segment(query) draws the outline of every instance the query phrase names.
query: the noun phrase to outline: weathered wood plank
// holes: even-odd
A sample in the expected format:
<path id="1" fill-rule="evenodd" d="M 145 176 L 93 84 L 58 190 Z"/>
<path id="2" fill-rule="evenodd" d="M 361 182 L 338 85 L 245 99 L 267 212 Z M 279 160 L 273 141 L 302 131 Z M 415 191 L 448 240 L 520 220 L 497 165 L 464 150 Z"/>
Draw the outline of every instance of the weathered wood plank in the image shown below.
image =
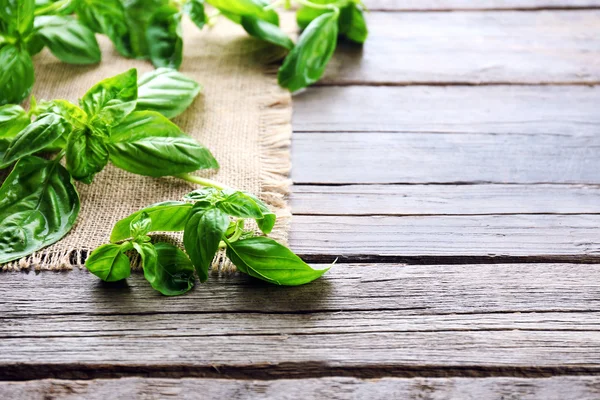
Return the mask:
<path id="1" fill-rule="evenodd" d="M 597 263 L 600 259 L 600 215 L 493 215 L 489 216 L 439 216 L 435 217 L 421 216 L 396 217 L 380 216 L 357 217 L 335 216 L 294 216 L 292 224 L 293 228 L 290 234 L 290 246 L 299 254 L 312 261 L 329 260 L 336 256 L 346 257 L 350 260 L 373 259 L 372 257 L 393 257 L 397 261 L 437 263 L 463 261 L 494 262 L 522 260 L 533 261 L 580 261 L 589 260 Z"/>
<path id="2" fill-rule="evenodd" d="M 600 378 L 593 376 L 566 377 L 532 379 L 514 378 L 385 378 L 374 380 L 336 377 L 305 379 L 286 379 L 271 381 L 186 378 L 182 379 L 126 378 L 107 380 L 74 381 L 70 380 L 46 380 L 23 382 L 0 382 L 0 396 L 7 399 L 61 399 L 65 400 L 84 398 L 92 400 L 144 398 L 149 400 L 174 397 L 180 399 L 210 399 L 253 400 L 265 399 L 278 400 L 300 398 L 308 400 L 313 399 L 351 400 L 366 399 L 377 400 L 425 398 L 430 399 L 483 399 L 558 400 L 576 399 L 581 400 L 596 400 L 600 395 Z"/>
<path id="3" fill-rule="evenodd" d="M 516 10 L 564 9 L 572 9 L 591 7 L 600 7 L 600 1 L 596 0 L 480 0 L 476 1 L 470 0 L 369 0 L 365 2 L 371 11 L 429 11 L 452 10 L 501 10 L 505 9 Z"/>
<path id="4" fill-rule="evenodd" d="M 7 380 L 22 379 L 37 379 L 41 377 L 74 378 L 115 376 L 134 373 L 155 376 L 177 376 L 183 370 L 187 376 L 270 378 L 316 377 L 326 375 L 370 377 L 393 376 L 412 376 L 416 373 L 432 376 L 446 376 L 456 374 L 471 376 L 509 375 L 546 374 L 588 374 L 600 372 L 600 334 L 596 331 L 532 331 L 512 330 L 472 332 L 451 331 L 433 332 L 320 334 L 296 335 L 192 336 L 180 337 L 147 335 L 143 332 L 133 336 L 44 337 L 3 339 L 1 344 L 0 378 Z"/>
<path id="5" fill-rule="evenodd" d="M 136 375 L 179 377 L 184 376 L 250 378 L 313 377 L 338 375 L 366 377 L 399 376 L 473 376 L 599 373 L 600 341 L 600 265 L 533 265 L 399 266 L 388 265 L 356 266 L 339 265 L 325 278 L 307 286 L 295 288 L 270 287 L 239 276 L 211 280 L 184 297 L 166 298 L 154 293 L 140 274 L 133 274 L 127 285 L 101 284 L 87 272 L 26 274 L 8 273 L 1 274 L 5 291 L 0 303 L 0 379 L 35 379 L 47 377 L 91 378 Z"/>
<path id="6" fill-rule="evenodd" d="M 600 87 L 570 86 L 523 86 L 441 87 L 425 86 L 403 87 L 314 87 L 294 97 L 294 111 L 293 126 L 295 132 L 369 132 L 460 133 L 529 134 L 543 134 L 597 136 L 600 131 L 600 114 L 597 107 L 600 102 Z"/>
<path id="7" fill-rule="evenodd" d="M 395 133 L 315 133 L 295 134 L 292 150 L 292 180 L 297 184 L 304 184 L 417 183 L 557 183 L 600 184 L 600 156 L 600 135 L 592 136 L 518 135 Z"/>
<path id="8" fill-rule="evenodd" d="M 308 285 L 286 288 L 269 285 L 242 275 L 222 276 L 213 275 L 206 283 L 198 286 L 188 294 L 174 298 L 165 298 L 151 288 L 140 273 L 135 273 L 124 283 L 106 284 L 86 271 L 77 269 L 68 272 L 16 273 L 0 273 L 0 280 L 3 290 L 0 300 L 0 318 L 23 319 L 59 316 L 144 315 L 151 317 L 160 315 L 171 316 L 178 314 L 189 315 L 192 322 L 197 314 L 213 315 L 216 322 L 224 313 L 243 314 L 323 314 L 399 310 L 408 316 L 463 314 L 521 313 L 546 313 L 555 312 L 584 313 L 600 311 L 600 265 L 570 264 L 512 264 L 448 265 L 337 264 L 322 278 Z"/>
<path id="9" fill-rule="evenodd" d="M 561 83 L 595 84 L 600 82 L 600 11 L 596 10 L 576 11 L 504 12 L 398 13 L 372 12 L 367 17 L 370 36 L 363 48 L 349 43 L 340 45 L 319 85 L 381 84 L 386 85 L 431 84 L 538 84 Z"/>
<path id="10" fill-rule="evenodd" d="M 324 186 L 296 185 L 292 187 L 290 198 L 292 210 L 295 215 L 396 215 L 400 216 L 415 215 L 471 215 L 494 214 L 573 214 L 600 213 L 600 186 L 566 185 L 497 185 L 360 185 Z"/>
<path id="11" fill-rule="evenodd" d="M 3 318 L 0 328 L 0 340 L 17 339 L 113 337 L 137 337 L 141 336 L 175 338 L 229 336 L 241 340 L 245 337 L 255 335 L 270 336 L 277 340 L 286 335 L 300 335 L 392 334 L 451 332 L 465 332 L 508 331 L 563 331 L 584 332 L 595 331 L 600 334 L 600 312 L 572 313 L 520 313 L 449 315 L 407 315 L 405 310 L 374 311 L 361 311 L 308 314 L 282 314 L 274 318 L 272 314 L 223 313 L 216 318 L 214 314 L 195 314 L 193 319 L 188 314 L 158 315 L 53 315 L 34 318 Z"/>

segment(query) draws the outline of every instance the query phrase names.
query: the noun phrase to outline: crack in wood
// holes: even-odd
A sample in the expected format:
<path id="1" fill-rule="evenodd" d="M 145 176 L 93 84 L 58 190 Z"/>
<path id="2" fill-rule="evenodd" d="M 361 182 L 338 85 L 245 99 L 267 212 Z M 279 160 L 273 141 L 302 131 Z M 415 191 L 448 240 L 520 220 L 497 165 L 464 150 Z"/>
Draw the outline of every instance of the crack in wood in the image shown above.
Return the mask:
<path id="1" fill-rule="evenodd" d="M 481 366 L 413 365 L 385 364 L 373 365 L 347 365 L 340 367 L 320 362 L 285 362 L 231 366 L 218 364 L 206 366 L 161 364 L 151 365 L 123 365 L 86 363 L 76 364 L 41 364 L 36 363 L 0 364 L 0 381 L 24 381 L 42 379 L 75 379 L 82 380 L 116 378 L 138 376 L 151 378 L 207 378 L 263 380 L 317 378 L 334 376 L 373 379 L 388 377 L 402 377 L 407 378 L 424 377 L 513 377 L 534 378 L 571 375 L 600 375 L 600 366 L 580 365 L 549 366 L 545 367 L 498 365 Z"/>
<path id="2" fill-rule="evenodd" d="M 514 256 L 509 255 L 467 256 L 456 255 L 448 256 L 436 256 L 426 255 L 406 256 L 398 255 L 354 254 L 333 255 L 315 254 L 304 254 L 301 252 L 296 252 L 302 259 L 309 263 L 332 263 L 337 260 L 337 264 L 345 264 L 361 262 L 368 263 L 396 263 L 408 265 L 428 265 L 445 264 L 450 265 L 473 264 L 502 264 L 537 263 L 541 264 L 546 263 L 594 264 L 600 264 L 600 255 L 587 255 L 583 254 L 577 255 L 536 255 Z"/>

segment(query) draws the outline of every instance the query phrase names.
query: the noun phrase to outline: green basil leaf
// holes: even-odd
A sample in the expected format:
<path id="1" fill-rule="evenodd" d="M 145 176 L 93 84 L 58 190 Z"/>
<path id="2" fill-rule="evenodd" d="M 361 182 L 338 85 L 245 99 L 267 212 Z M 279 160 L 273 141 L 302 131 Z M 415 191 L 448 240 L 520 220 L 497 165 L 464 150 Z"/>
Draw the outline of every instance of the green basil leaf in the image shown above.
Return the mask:
<path id="1" fill-rule="evenodd" d="M 294 43 L 278 26 L 266 21 L 260 19 L 254 16 L 241 16 L 241 24 L 248 34 L 252 36 L 272 44 L 277 45 L 290 50 L 294 47 Z"/>
<path id="2" fill-rule="evenodd" d="M 185 293 L 193 288 L 195 283 L 194 271 L 194 267 L 191 261 L 185 253 L 177 247 L 170 244 L 158 242 L 154 245 L 157 252 L 158 260 L 158 270 L 157 279 L 153 287 L 165 295 L 171 296 L 178 295 Z"/>
<path id="3" fill-rule="evenodd" d="M 221 190 L 211 187 L 204 187 L 195 190 L 189 193 L 184 196 L 185 199 L 193 201 L 206 203 L 212 205 L 216 204 L 216 202 L 225 198 L 226 197 Z"/>
<path id="4" fill-rule="evenodd" d="M 154 281 L 156 280 L 158 263 L 158 258 L 157 253 L 154 247 L 151 243 L 141 243 L 133 242 L 132 244 L 135 250 L 141 255 L 143 267 L 144 276 L 147 281 L 154 287 Z"/>
<path id="5" fill-rule="evenodd" d="M 146 33 L 149 55 L 150 59 L 155 67 L 165 67 L 177 69 L 181 66 L 182 59 L 183 41 L 182 37 L 181 18 L 181 14 L 176 6 L 164 6 L 156 10 L 150 21 Z"/>
<path id="6" fill-rule="evenodd" d="M 61 239 L 72 228 L 80 209 L 80 203 L 78 194 L 68 172 L 59 162 L 49 161 L 37 157 L 29 156 L 19 161 L 0 188 L 0 256 L 0 264 L 26 256 Z"/>
<path id="7" fill-rule="evenodd" d="M 19 103 L 27 97 L 31 91 L 34 81 L 34 71 L 32 61 L 30 56 L 24 49 L 20 49 L 11 44 L 0 45 L 0 105 L 4 105 L 10 103 Z"/>
<path id="8" fill-rule="evenodd" d="M 183 7 L 183 11 L 187 14 L 195 25 L 200 29 L 202 29 L 208 20 L 207 16 L 205 12 L 204 4 L 204 0 L 187 0 Z"/>
<path id="9" fill-rule="evenodd" d="M 72 132 L 68 139 L 66 149 L 66 156 L 67 168 L 74 178 L 87 184 L 93 182 L 93 177 L 105 167 L 108 162 L 108 152 L 104 136 L 87 129 L 78 129 Z"/>
<path id="10" fill-rule="evenodd" d="M 202 86 L 190 78 L 174 70 L 166 68 L 160 68 L 142 76 L 138 83 L 138 91 L 137 110 L 155 111 L 160 113 L 170 119 L 177 116 L 187 109 L 201 90 Z"/>
<path id="11" fill-rule="evenodd" d="M 256 278 L 264 280 L 268 282 L 280 285 L 293 286 L 301 285 L 312 281 L 323 275 L 329 268 L 320 270 L 316 270 L 312 268 L 290 250 L 286 247 L 269 238 L 263 237 L 254 237 L 248 239 L 240 240 L 235 242 L 227 243 L 227 256 L 236 266 L 240 271 Z"/>
<path id="12" fill-rule="evenodd" d="M 350 15 L 346 18 L 350 21 L 348 21 L 346 29 L 342 32 L 344 36 L 348 39 L 361 44 L 365 42 L 368 36 L 368 30 L 362 9 L 358 4 L 352 3 L 344 9 L 348 10 L 345 12 Z M 345 14 L 341 14 L 340 19 L 341 17 Z"/>
<path id="13" fill-rule="evenodd" d="M 25 37 L 33 30 L 33 23 L 35 7 L 35 0 L 0 0 L 0 19 L 6 21 L 8 30 L 7 33 L 12 34 L 17 33 L 16 36 Z"/>
<path id="14" fill-rule="evenodd" d="M 108 144 L 111 162 L 118 167 L 133 173 L 156 177 L 175 175 L 194 171 L 201 169 L 218 168 L 218 164 L 208 149 L 201 145 L 191 137 L 185 134 L 174 124 L 165 117 L 158 113 L 150 111 L 134 111 L 122 123 L 113 128 Z"/>
<path id="15" fill-rule="evenodd" d="M 221 241 L 229 225 L 229 217 L 222 211 L 216 208 L 211 208 L 206 210 L 202 209 L 192 213 L 185 227 L 184 234 L 184 246 L 195 268 L 201 282 L 205 282 L 208 278 L 208 273 L 211 264 L 218 250 L 220 241 Z"/>
<path id="16" fill-rule="evenodd" d="M 95 32 L 105 34 L 111 38 L 108 32 L 115 24 L 122 23 L 125 29 L 122 33 L 127 34 L 128 29 L 125 22 L 125 10 L 121 0 L 78 0 L 76 13 L 80 21 Z"/>
<path id="17" fill-rule="evenodd" d="M 47 102 L 43 102 L 38 105 L 37 109 L 44 113 L 53 113 L 61 116 L 64 120 L 70 124 L 72 129 L 84 129 L 86 126 L 88 118 L 86 113 L 82 109 L 66 100 L 55 100 Z"/>
<path id="18" fill-rule="evenodd" d="M 131 222 L 141 214 L 144 213 L 148 215 L 152 222 L 149 232 L 156 231 L 170 232 L 183 231 L 190 215 L 192 208 L 192 204 L 178 201 L 166 201 L 157 203 L 138 211 L 119 221 L 115 225 L 111 233 L 110 241 L 114 243 L 132 237 L 130 226 Z"/>
<path id="19" fill-rule="evenodd" d="M 42 116 L 22 130 L 12 141 L 0 164 L 5 165 L 9 164 L 23 157 L 37 152 L 49 146 L 63 134 L 65 130 L 64 121 L 60 116 L 53 114 L 47 114 Z"/>
<path id="20" fill-rule="evenodd" d="M 338 21 L 338 34 L 343 36 L 350 40 L 359 43 L 364 43 L 368 35 L 368 31 L 363 13 L 363 8 L 354 1 L 350 1 L 345 4 L 340 4 L 335 0 L 321 0 L 316 2 L 320 4 L 332 4 L 334 3 L 340 7 L 340 13 Z M 296 16 L 297 22 L 301 29 L 305 29 L 314 19 L 321 15 L 331 11 L 306 7 L 302 7 L 298 9 Z"/>
<path id="21" fill-rule="evenodd" d="M 137 251 L 141 254 L 143 262 L 144 275 L 153 288 L 164 295 L 173 296 L 184 294 L 193 288 L 195 282 L 193 265 L 185 253 L 175 246 L 165 243 L 157 243 L 153 245 L 149 243 L 139 244 L 134 244 Z"/>
<path id="22" fill-rule="evenodd" d="M 310 8 L 312 7 L 300 7 L 296 13 L 296 19 L 297 23 L 301 30 L 304 30 L 313 20 L 327 12 L 329 10 Z"/>
<path id="23" fill-rule="evenodd" d="M 152 223 L 151 219 L 147 213 L 142 211 L 131 221 L 130 225 L 130 229 L 131 235 L 134 239 L 134 240 L 142 238 L 146 236 L 151 229 Z"/>
<path id="24" fill-rule="evenodd" d="M 269 4 L 268 0 L 206 0 L 207 3 L 220 10 L 222 13 L 235 22 L 239 24 L 242 16 L 253 16 L 279 26 L 279 15 L 273 10 L 264 10 L 264 7 L 268 6 Z"/>
<path id="25" fill-rule="evenodd" d="M 96 119 L 99 125 L 114 126 L 120 122 L 135 109 L 137 97 L 137 69 L 131 69 L 126 72 L 101 81 L 95 85 L 84 95 L 80 101 L 80 105 L 89 117 L 92 125 Z"/>
<path id="26" fill-rule="evenodd" d="M 348 0 L 344 1 L 334 0 L 314 0 L 313 3 L 325 5 L 329 4 L 339 9 L 340 15 L 338 20 L 339 34 L 344 34 L 350 27 L 352 14 L 350 8 L 356 4 L 356 0 Z M 321 15 L 332 11 L 332 9 L 319 9 L 305 6 L 301 6 L 296 13 L 296 20 L 299 27 L 303 30 L 315 19 Z"/>
<path id="27" fill-rule="evenodd" d="M 216 205 L 222 211 L 231 216 L 242 218 L 247 218 L 260 219 L 264 217 L 261 210 L 254 199 L 241 191 L 236 191 L 228 194 L 224 199 L 217 202 Z"/>
<path id="28" fill-rule="evenodd" d="M 39 16 L 42 15 L 69 15 L 75 12 L 79 0 L 35 0 L 35 15 Z"/>
<path id="29" fill-rule="evenodd" d="M 265 234 L 269 234 L 272 230 L 275 224 L 276 220 L 276 215 L 269 208 L 266 204 L 257 197 L 249 193 L 244 193 L 248 196 L 254 200 L 260 209 L 262 213 L 263 217 L 260 219 L 256 219 L 256 222 L 260 230 Z"/>
<path id="30" fill-rule="evenodd" d="M 338 13 L 334 12 L 328 12 L 314 19 L 304 31 L 301 35 L 296 45 L 285 59 L 283 64 L 278 73 L 278 78 L 279 84 L 293 92 L 297 90 L 301 89 L 318 81 L 325 71 L 327 64 L 331 58 L 337 45 L 338 23 Z"/>
<path id="31" fill-rule="evenodd" d="M 265 203 L 251 193 L 238 191 L 227 190 L 218 190 L 210 187 L 195 190 L 185 196 L 186 199 L 196 201 L 195 207 L 201 207 L 208 208 L 216 206 L 229 215 L 241 218 L 254 218 L 263 233 L 269 234 L 272 230 L 276 221 L 276 216 L 268 207 Z"/>
<path id="32" fill-rule="evenodd" d="M 119 53 L 127 57 L 133 57 L 131 47 L 129 33 L 129 29 L 125 10 L 120 0 L 85 0 L 78 3 L 77 14 L 82 23 L 94 31 L 99 33 L 103 33 L 107 35 L 113 43 Z"/>
<path id="33" fill-rule="evenodd" d="M 104 281 L 111 282 L 119 281 L 128 278 L 131 272 L 130 260 L 124 253 L 133 248 L 130 242 L 121 245 L 109 244 L 104 244 L 97 248 L 90 254 L 85 263 L 86 268 L 92 273 Z"/>
<path id="34" fill-rule="evenodd" d="M 41 52 L 45 45 L 44 40 L 38 33 L 34 32 L 33 34 L 28 37 L 25 41 L 26 48 L 29 53 L 30 56 L 33 56 Z"/>
<path id="35" fill-rule="evenodd" d="M 1 139 L 0 137 L 0 161 L 4 156 L 4 155 L 10 144 L 10 141 L 5 139 Z M 2 168 L 1 164 L 0 166 L 0 170 Z"/>
<path id="36" fill-rule="evenodd" d="M 45 44 L 54 55 L 61 61 L 72 64 L 94 64 L 101 61 L 101 52 L 97 41 L 94 32 L 72 17 L 71 16 L 40 16 L 35 19 L 35 26 L 36 32 L 43 40 Z"/>
<path id="37" fill-rule="evenodd" d="M 129 30 L 128 39 L 131 55 L 130 57 L 145 59 L 149 58 L 149 52 L 146 34 L 148 26 L 156 10 L 164 6 L 169 5 L 169 0 L 122 0 L 125 8 L 126 19 Z"/>
<path id="38" fill-rule="evenodd" d="M 21 106 L 9 104 L 9 105 L 0 106 L 0 139 L 12 139 L 21 131 L 30 124 L 30 118 Z"/>

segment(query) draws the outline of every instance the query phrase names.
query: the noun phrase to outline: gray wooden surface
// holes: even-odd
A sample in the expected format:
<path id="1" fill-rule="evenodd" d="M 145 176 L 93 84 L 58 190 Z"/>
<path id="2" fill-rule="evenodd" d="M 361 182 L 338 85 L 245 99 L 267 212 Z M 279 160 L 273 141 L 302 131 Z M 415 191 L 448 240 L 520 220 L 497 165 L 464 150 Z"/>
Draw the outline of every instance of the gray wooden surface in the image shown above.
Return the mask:
<path id="1" fill-rule="evenodd" d="M 5 281 L 6 293 L 0 302 L 3 323 L 0 328 L 0 375 L 10 379 L 120 377 L 134 374 L 139 368 L 151 376 L 273 379 L 286 377 L 357 376 L 362 378 L 393 376 L 508 376 L 596 374 L 600 369 L 596 362 L 600 355 L 600 311 L 600 264 L 498 264 L 462 265 L 341 264 L 323 279 L 303 287 L 282 288 L 256 282 L 245 276 L 214 278 L 185 297 L 166 299 L 152 290 L 140 275 L 134 275 L 126 284 L 106 285 L 84 271 L 15 275 Z"/>
<path id="2" fill-rule="evenodd" d="M 10 398 L 77 399 L 104 400 L 108 398 L 116 400 L 128 400 L 133 398 L 161 400 L 167 398 L 187 399 L 212 398 L 239 400 L 280 400 L 314 398 L 319 399 L 344 400 L 349 399 L 357 400 L 422 399 L 443 400 L 451 398 L 466 400 L 475 400 L 513 397 L 522 400 L 563 400 L 567 398 L 575 398 L 579 400 L 596 400 L 600 394 L 600 383 L 598 377 L 559 377 L 530 379 L 508 378 L 412 378 L 387 378 L 372 380 L 334 377 L 334 378 L 293 379 L 268 381 L 183 378 L 185 379 L 162 379 L 124 378 L 112 380 L 42 380 L 29 383 L 16 382 L 0 383 L 0 390 Z"/>
<path id="3" fill-rule="evenodd" d="M 409 185 L 362 184 L 331 186 L 297 184 L 291 196 L 296 216 L 304 215 L 377 216 L 421 216 L 454 215 L 551 214 L 600 214 L 600 186 L 595 185 L 511 184 L 439 185 L 417 184 Z"/>
<path id="4" fill-rule="evenodd" d="M 600 61 L 597 56 L 600 46 L 600 10 L 588 10 L 550 11 L 546 10 L 523 12 L 508 11 L 480 12 L 373 12 L 369 17 L 370 43 L 363 48 L 351 45 L 342 45 L 343 50 L 333 61 L 320 85 L 336 84 L 355 85 L 394 85 L 459 83 L 464 84 L 546 84 L 585 83 L 592 84 L 600 82 Z"/>
<path id="5" fill-rule="evenodd" d="M 322 279 L 302 287 L 281 289 L 238 275 L 217 276 L 178 299 L 161 297 L 136 273 L 125 283 L 103 284 L 84 271 L 2 274 L 0 302 L 0 399 L 148 398 L 355 399 L 423 398 L 428 399 L 599 399 L 600 395 L 600 126 L 600 31 L 600 2 L 593 0 L 376 0 L 368 1 L 371 36 L 363 50 L 343 43 L 322 83 L 294 97 L 291 247 L 319 268 L 338 258 L 338 263 Z"/>
<path id="6" fill-rule="evenodd" d="M 600 136 L 523 135 L 460 134 L 369 132 L 343 132 L 336 134 L 315 132 L 299 134 L 294 140 L 296 151 L 292 157 L 294 168 L 292 176 L 295 183 L 342 184 L 375 183 L 404 184 L 427 183 L 508 183 L 520 184 L 543 183 L 569 183 L 600 184 L 600 157 Z"/>

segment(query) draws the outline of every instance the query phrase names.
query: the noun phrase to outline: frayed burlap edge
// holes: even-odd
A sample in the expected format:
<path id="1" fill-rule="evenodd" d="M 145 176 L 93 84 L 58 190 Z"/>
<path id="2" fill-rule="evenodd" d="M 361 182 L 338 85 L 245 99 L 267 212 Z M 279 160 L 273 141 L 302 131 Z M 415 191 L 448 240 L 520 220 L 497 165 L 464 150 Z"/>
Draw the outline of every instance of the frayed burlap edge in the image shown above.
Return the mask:
<path id="1" fill-rule="evenodd" d="M 260 198 L 268 204 L 278 217 L 273 232 L 268 236 L 287 246 L 291 211 L 288 201 L 289 189 L 291 182 L 289 175 L 291 168 L 290 148 L 292 129 L 291 123 L 292 115 L 292 98 L 289 92 L 276 86 L 271 92 L 264 94 L 261 104 L 262 113 L 260 125 L 261 133 L 260 137 L 261 151 L 261 171 L 260 175 L 261 187 Z M 225 257 L 225 251 L 220 251 L 213 261 L 212 274 L 226 275 L 236 272 L 236 267 Z M 270 75 L 276 75 L 276 69 L 266 73 Z"/>
<path id="2" fill-rule="evenodd" d="M 290 148 L 292 129 L 291 125 L 292 111 L 292 101 L 290 93 L 274 85 L 273 89 L 263 94 L 260 99 L 261 117 L 260 127 L 261 169 L 260 177 L 261 189 L 260 198 L 268 204 L 277 216 L 277 221 L 274 229 L 270 237 L 283 244 L 287 244 L 291 212 L 287 199 L 291 182 L 289 175 L 291 167 Z M 28 256 L 2 265 L 1 271 L 19 271 L 23 270 L 50 271 L 72 270 L 74 268 L 84 268 L 84 264 L 88 254 L 88 250 L 74 248 L 61 252 L 44 252 L 43 249 Z M 224 251 L 220 251 L 213 261 L 212 268 L 212 273 L 222 275 L 232 274 L 236 271 L 235 267 L 226 257 Z M 133 270 L 140 271 L 138 256 L 132 258 Z M 275 70 L 270 70 L 265 73 L 273 77 Z"/>

